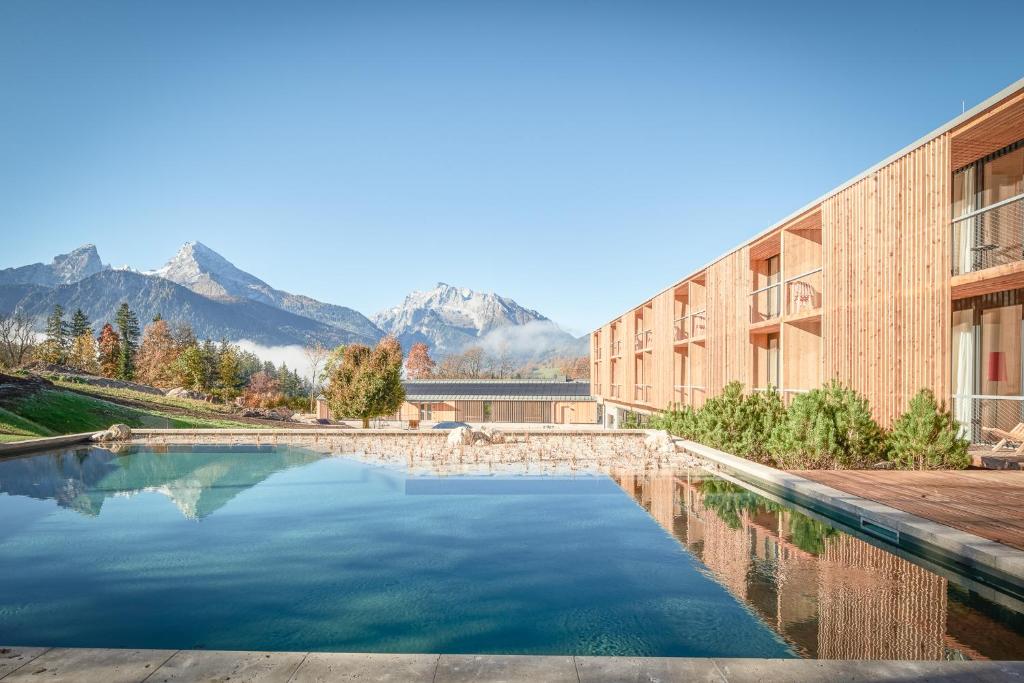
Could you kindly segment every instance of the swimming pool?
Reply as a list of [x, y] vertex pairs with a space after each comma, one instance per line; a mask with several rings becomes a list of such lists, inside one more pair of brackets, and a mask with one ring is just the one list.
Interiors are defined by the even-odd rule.
[[564, 476], [461, 474], [433, 476], [410, 473], [402, 466], [284, 446], [190, 447], [73, 450], [0, 460], [0, 644], [253, 650], [752, 657], [1015, 658], [1024, 654], [1020, 616], [904, 559], [722, 480], [691, 472], [641, 474], [621, 471]]

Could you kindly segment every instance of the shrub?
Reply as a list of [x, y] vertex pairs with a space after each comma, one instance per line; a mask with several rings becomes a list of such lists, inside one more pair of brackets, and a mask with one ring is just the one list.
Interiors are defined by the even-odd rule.
[[689, 406], [685, 406], [662, 412], [651, 417], [649, 421], [650, 428], [664, 430], [676, 436], [686, 439], [695, 440], [699, 438], [698, 425], [698, 413]]
[[962, 469], [970, 465], [969, 442], [959, 437], [960, 426], [943, 405], [938, 404], [933, 393], [927, 389], [922, 389], [911, 401], [907, 411], [900, 416], [893, 426], [888, 442], [888, 457], [895, 467], [903, 469]]
[[882, 459], [885, 449], [884, 433], [873, 418], [867, 401], [853, 390], [833, 380], [825, 386], [797, 396], [788, 410], [785, 419], [775, 431], [771, 439], [770, 450], [775, 461], [780, 467], [790, 469], [852, 469], [868, 467]]
[[742, 385], [738, 382], [730, 382], [720, 395], [707, 400], [702, 409], [697, 413], [695, 438], [705, 445], [739, 456], [762, 462], [769, 462], [769, 444], [771, 436], [785, 416], [785, 409], [778, 394], [774, 390], [756, 393], [751, 396], [744, 396]]

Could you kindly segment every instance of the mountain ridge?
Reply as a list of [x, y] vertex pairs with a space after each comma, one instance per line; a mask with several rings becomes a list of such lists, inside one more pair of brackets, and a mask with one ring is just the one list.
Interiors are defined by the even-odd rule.
[[394, 334], [406, 348], [417, 342], [426, 342], [437, 358], [477, 345], [494, 354], [532, 360], [587, 351], [585, 340], [576, 338], [539, 312], [492, 292], [481, 292], [440, 282], [430, 290], [410, 292], [401, 303], [376, 313], [372, 319], [353, 309], [280, 290], [236, 266], [213, 249], [197, 241], [189, 241], [159, 269], [143, 271], [126, 266], [117, 269], [103, 263], [94, 244], [87, 244], [54, 258], [51, 264], [40, 263], [0, 270], [0, 315], [19, 310], [43, 320], [57, 303], [67, 310], [81, 308], [96, 322], [112, 320], [118, 305], [127, 300], [144, 323], [158, 314], [170, 320], [189, 322], [200, 337], [247, 340], [264, 345], [303, 345], [316, 340], [329, 346], [352, 343], [374, 344], [386, 334]]

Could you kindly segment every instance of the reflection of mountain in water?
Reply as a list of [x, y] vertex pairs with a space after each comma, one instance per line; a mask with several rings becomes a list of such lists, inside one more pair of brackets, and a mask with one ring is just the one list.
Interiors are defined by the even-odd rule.
[[91, 516], [98, 515], [104, 501], [109, 497], [147, 491], [156, 491], [168, 496], [188, 519], [201, 519], [221, 508], [241, 492], [263, 481], [276, 472], [316, 461], [325, 456], [301, 449], [247, 446], [243, 449], [209, 448], [201, 451], [177, 450], [161, 453], [148, 451], [117, 454], [100, 448], [85, 449], [0, 461], [0, 492], [46, 500], [55, 500], [58, 505]]

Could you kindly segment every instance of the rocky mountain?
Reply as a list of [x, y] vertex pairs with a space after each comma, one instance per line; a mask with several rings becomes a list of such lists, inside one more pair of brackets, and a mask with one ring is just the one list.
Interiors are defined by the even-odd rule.
[[437, 356], [461, 351], [469, 346], [478, 345], [493, 353], [506, 353], [519, 359], [537, 359], [552, 355], [586, 353], [586, 343], [558, 327], [555, 323], [538, 312], [521, 306], [513, 300], [491, 293], [456, 287], [440, 282], [432, 290], [411, 292], [400, 305], [381, 311], [372, 318], [384, 332], [395, 335], [407, 349], [414, 342], [426, 342]]
[[159, 270], [144, 272], [127, 267], [113, 269], [103, 264], [93, 244], [56, 257], [52, 264], [37, 264], [0, 270], [0, 315], [20, 310], [43, 320], [58, 302], [68, 311], [81, 307], [94, 322], [112, 321], [120, 304], [127, 301], [144, 324], [158, 314], [169, 320], [188, 322], [200, 338], [248, 340], [267, 346], [304, 344], [313, 339], [330, 346], [346, 343], [374, 344], [386, 333], [396, 334], [405, 348], [418, 341], [426, 342], [437, 357], [477, 345], [494, 354], [525, 360], [542, 360], [551, 356], [586, 354], [586, 341], [572, 336], [543, 315], [496, 294], [478, 292], [441, 283], [429, 291], [410, 293], [401, 305], [379, 312], [373, 321], [353, 309], [278, 290], [257, 277], [238, 268], [215, 251], [198, 242], [188, 242]]
[[24, 266], [0, 270], [0, 285], [11, 284], [28, 284], [49, 286], [74, 283], [110, 267], [103, 264], [94, 245], [86, 244], [69, 253], [56, 256], [51, 264], [36, 263]]
[[194, 240], [183, 245], [176, 255], [161, 268], [148, 273], [174, 282], [204, 296], [219, 299], [233, 298], [246, 299], [269, 305], [338, 328], [366, 341], [376, 342], [382, 335], [381, 331], [365, 316], [350, 308], [321, 302], [306, 296], [292, 294], [272, 287], [262, 280], [236, 267], [217, 252]]
[[144, 324], [158, 314], [169, 320], [189, 322], [199, 338], [247, 339], [265, 345], [305, 344], [309, 339], [317, 339], [329, 346], [357, 341], [369, 341], [345, 330], [259, 302], [246, 299], [217, 299], [204, 296], [163, 278], [124, 270], [105, 270], [72, 284], [49, 287], [37, 285], [0, 285], [0, 314], [19, 309], [42, 320], [59, 302], [68, 312], [80, 308], [94, 321], [113, 321], [120, 303], [127, 301]]

